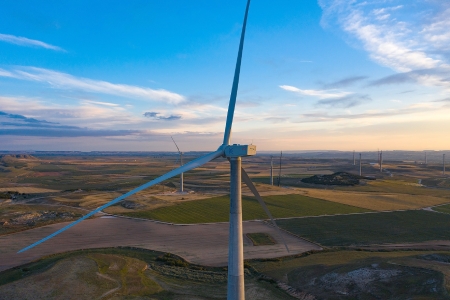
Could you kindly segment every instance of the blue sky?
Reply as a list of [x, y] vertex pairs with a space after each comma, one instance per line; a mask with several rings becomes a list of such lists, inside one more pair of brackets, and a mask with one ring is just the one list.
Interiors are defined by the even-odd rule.
[[[245, 5], [245, 0], [217, 1], [166, 1], [44, 1], [10, 1], [2, 5], [0, 19], [0, 150], [117, 150], [144, 151], [175, 150], [170, 135], [174, 137], [183, 151], [216, 149], [221, 142]], [[232, 140], [236, 143], [255, 143], [260, 151], [329, 149], [334, 150], [450, 149], [448, 136], [450, 105], [450, 2], [435, 0], [414, 1], [374, 0], [362, 1], [326, 0], [276, 1], [254, 0], [250, 8]]]

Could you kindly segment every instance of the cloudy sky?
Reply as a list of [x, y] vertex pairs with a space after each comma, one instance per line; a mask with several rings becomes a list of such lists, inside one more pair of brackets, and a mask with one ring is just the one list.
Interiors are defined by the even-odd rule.
[[[3, 2], [0, 14], [0, 150], [119, 150], [144, 151], [175, 150], [170, 135], [174, 137], [183, 151], [216, 149], [221, 144], [245, 4], [244, 0], [215, 1], [207, 0], [183, 1], [176, 0], [120, 1], [17, 1]], [[325, 149], [336, 150], [450, 149], [450, 2], [438, 0], [325, 0], [279, 1], [258, 0], [253, 2], [250, 9], [232, 141], [236, 143], [255, 143], [260, 151]]]

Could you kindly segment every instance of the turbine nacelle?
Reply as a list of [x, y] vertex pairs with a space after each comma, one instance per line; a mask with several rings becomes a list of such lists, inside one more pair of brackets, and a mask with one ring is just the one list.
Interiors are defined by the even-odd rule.
[[229, 145], [225, 147], [224, 148], [224, 156], [228, 158], [230, 158], [243, 157], [256, 155], [256, 146], [254, 145], [248, 145], [232, 144], [234, 145]]

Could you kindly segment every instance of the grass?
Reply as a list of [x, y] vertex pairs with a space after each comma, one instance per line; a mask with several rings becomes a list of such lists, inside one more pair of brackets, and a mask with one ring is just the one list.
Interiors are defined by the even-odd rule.
[[276, 260], [253, 260], [249, 262], [258, 271], [278, 280], [283, 280], [285, 275], [300, 268], [323, 265], [321, 266], [334, 266], [352, 264], [370, 259], [383, 259], [391, 261], [405, 258], [406, 257], [415, 257], [432, 253], [440, 253], [449, 255], [450, 252], [446, 251], [441, 252], [419, 251], [403, 251], [381, 252], [358, 251], [344, 250], [342, 251], [330, 251], [320, 252], [309, 255], [304, 255], [300, 257], [289, 257]]
[[439, 207], [433, 207], [433, 210], [444, 213], [450, 214], [450, 204], [446, 204], [448, 205], [437, 206]]
[[48, 189], [44, 188], [32, 187], [10, 187], [6, 188], [0, 188], [0, 192], [4, 192], [11, 191], [21, 193], [32, 194], [51, 193], [55, 193], [60, 191], [58, 190]]
[[[182, 260], [178, 257], [170, 254], [135, 248], [108, 248], [99, 249], [80, 250], [49, 256], [32, 263], [0, 272], [0, 298], [10, 299], [19, 298], [23, 299], [28, 297], [43, 299], [97, 299], [101, 298], [126, 299], [226, 299], [226, 269], [192, 265], [186, 262], [181, 267], [169, 265], [162, 257], [168, 257], [178, 260]], [[246, 272], [246, 295], [251, 299], [293, 299], [283, 291], [268, 282], [258, 280], [257, 274]]]
[[162, 291], [163, 290], [158, 284], [147, 277], [144, 273], [148, 265], [144, 261], [134, 258], [127, 257], [122, 255], [118, 255], [96, 253], [87, 256], [95, 260], [101, 273], [113, 278], [120, 282], [120, 288], [117, 292], [123, 295], [132, 295], [136, 296], [139, 295], [154, 294]]
[[420, 242], [432, 240], [446, 240], [450, 239], [450, 215], [442, 214], [422, 210], [418, 211], [384, 212], [380, 213], [325, 217], [315, 218], [304, 218], [284, 220], [278, 220], [277, 223], [280, 227], [298, 235], [317, 242], [325, 246], [340, 246], [361, 245], [391, 243], [397, 243]]
[[313, 295], [320, 299], [329, 299], [333, 300], [343, 299], [339, 292], [345, 291], [345, 299], [416, 299], [422, 297], [429, 299], [449, 299], [444, 285], [445, 283], [443, 273], [432, 268], [433, 263], [425, 262], [420, 268], [410, 264], [405, 265], [405, 261], [415, 259], [410, 256], [399, 258], [382, 258], [374, 256], [340, 265], [326, 266], [322, 264], [298, 268], [286, 274], [289, 285]]
[[450, 196], [447, 190], [433, 189], [427, 188], [414, 185], [411, 185], [411, 180], [408, 178], [395, 179], [396, 177], [393, 179], [386, 179], [380, 180], [368, 181], [366, 185], [362, 185], [351, 187], [335, 187], [336, 190], [360, 192], [383, 193], [408, 194], [413, 195], [417, 195], [432, 196], [450, 199]]
[[59, 261], [48, 270], [43, 273], [37, 274], [6, 285], [0, 286], [0, 298], [5, 299], [97, 299], [101, 298], [102, 294], [116, 287], [117, 284], [108, 279], [97, 276], [96, 272], [98, 269], [94, 261], [83, 256], [78, 256]]
[[0, 286], [23, 278], [43, 272], [49, 269], [59, 261], [65, 259], [81, 255], [109, 254], [114, 255], [120, 255], [138, 259], [149, 263], [155, 261], [157, 257], [158, 257], [164, 254], [156, 251], [128, 248], [108, 248], [106, 249], [96, 249], [78, 250], [47, 256], [42, 258], [37, 261], [29, 263], [24, 265], [0, 272]]
[[422, 180], [422, 184], [429, 186], [445, 188], [450, 188], [450, 178], [445, 178], [445, 177], [443, 178], [427, 178]]
[[247, 233], [246, 235], [252, 242], [254, 246], [269, 245], [273, 245], [277, 243], [275, 241], [269, 234], [265, 233]]
[[[167, 207], [158, 208], [153, 210], [125, 213], [124, 215], [135, 217], [151, 219], [174, 223], [189, 224], [198, 223], [227, 222], [229, 218], [229, 196], [221, 196], [208, 199], [185, 202]], [[344, 214], [363, 212], [369, 211], [368, 210], [338, 203], [312, 198], [306, 196], [295, 194], [287, 195], [267, 196], [263, 198], [274, 218], [283, 218], [305, 216]], [[243, 216], [243, 220], [267, 219], [268, 217], [258, 202], [253, 197], [242, 196]]]
[[[0, 288], [1, 292], [7, 295], [15, 295], [19, 298], [31, 293], [35, 294], [37, 298], [65, 298], [73, 296], [71, 293], [76, 292], [84, 298], [98, 298], [110, 291], [116, 295], [127, 296], [143, 296], [156, 294], [164, 290], [159, 285], [144, 274], [144, 272], [147, 268], [147, 263], [142, 260], [122, 255], [107, 253], [112, 251], [107, 249], [103, 253], [96, 251], [87, 253], [83, 252], [73, 252], [67, 255], [60, 257], [57, 261], [45, 268], [45, 264], [41, 264], [44, 268], [34, 274], [19, 281]], [[22, 268], [22, 271], [30, 272], [30, 268]], [[96, 275], [98, 271], [101, 275]]]
[[[279, 281], [287, 281], [289, 285], [316, 297], [316, 299], [449, 299], [445, 289], [449, 290], [450, 273], [447, 265], [434, 261], [428, 261], [419, 258], [425, 255], [437, 255], [446, 256], [450, 255], [450, 251], [403, 251], [381, 252], [342, 250], [327, 250], [314, 253], [308, 253], [298, 256], [266, 260], [252, 260], [247, 263], [266, 276]], [[380, 276], [383, 272], [386, 277], [373, 276], [373, 270], [378, 270]], [[358, 281], [366, 282], [363, 286], [359, 286]], [[348, 293], [343, 297], [342, 291]], [[393, 271], [395, 276], [388, 274]]]
[[391, 210], [401, 210], [422, 208], [450, 202], [450, 198], [439, 197], [427, 195], [407, 194], [383, 192], [367, 192], [347, 191], [316, 189], [307, 189], [307, 194], [312, 197], [354, 206], [378, 211]]

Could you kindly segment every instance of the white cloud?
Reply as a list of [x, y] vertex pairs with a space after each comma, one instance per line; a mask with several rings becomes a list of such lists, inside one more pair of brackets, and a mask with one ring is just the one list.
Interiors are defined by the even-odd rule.
[[450, 20], [449, 16], [450, 12], [450, 7], [445, 9], [440, 13], [435, 16], [430, 23], [425, 25], [420, 33], [423, 34], [425, 41], [431, 43], [441, 50], [450, 50], [450, 31], [448, 30], [450, 27]]
[[14, 74], [6, 70], [0, 68], [0, 77], [10, 77], [14, 78], [15, 77]]
[[101, 105], [112, 107], [117, 107], [120, 105], [113, 103], [104, 102], [88, 100], [84, 100], [85, 103], [87, 103]]
[[303, 95], [316, 97], [320, 99], [341, 98], [349, 95], [353, 93], [349, 92], [344, 92], [332, 90], [305, 90], [297, 88], [292, 86], [286, 85], [280, 85], [279, 87], [287, 91], [298, 93]]
[[120, 96], [124, 96], [130, 98], [137, 98], [149, 100], [154, 100], [167, 102], [171, 104], [178, 104], [185, 101], [185, 96], [162, 89], [155, 90], [148, 88], [122, 84], [116, 84], [105, 81], [97, 80], [74, 76], [69, 74], [41, 68], [31, 67], [25, 67], [23, 68], [17, 68], [7, 73], [3, 72], [0, 72], [0, 76], [13, 77], [19, 79], [47, 83], [56, 88], [65, 89], [75, 89], [85, 91]]
[[439, 65], [441, 61], [430, 57], [423, 51], [417, 50], [412, 48], [409, 41], [403, 41], [402, 35], [406, 30], [401, 24], [397, 24], [397, 28], [390, 27], [379, 24], [375, 24], [363, 16], [363, 12], [355, 11], [344, 20], [343, 29], [352, 34], [362, 41], [365, 49], [369, 52], [371, 57], [382, 64], [390, 67], [397, 71], [406, 72], [416, 69], [433, 68]]
[[447, 115], [449, 109], [444, 103], [444, 105], [434, 102], [423, 102], [396, 109], [376, 110], [369, 110], [359, 113], [331, 114], [327, 111], [319, 111], [302, 114], [299, 123], [320, 122], [329, 122], [358, 120], [359, 121], [369, 121], [377, 123], [385, 122], [382, 119], [389, 119], [393, 121], [406, 121], [411, 120], [411, 115], [415, 115], [415, 119], [417, 119], [417, 115], [421, 115], [424, 120], [435, 120], [439, 114], [445, 116]]
[[366, 50], [374, 61], [398, 72], [409, 72], [417, 70], [430, 69], [442, 71], [443, 75], [427, 74], [418, 76], [414, 79], [421, 84], [429, 86], [450, 86], [447, 79], [450, 72], [448, 51], [450, 47], [450, 34], [448, 30], [450, 26], [450, 1], [424, 1], [419, 3], [403, 0], [382, 1], [374, 0], [357, 0], [353, 1], [333, 0], [318, 0], [323, 10], [322, 24], [324, 27], [339, 28], [345, 32]]
[[29, 39], [24, 37], [17, 36], [5, 34], [0, 34], [0, 41], [4, 41], [5, 42], [22, 46], [35, 47], [39, 47], [52, 50], [59, 51], [64, 51], [65, 53], [65, 50], [57, 46], [52, 45], [38, 40]]

